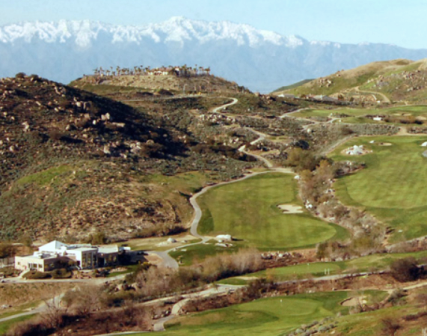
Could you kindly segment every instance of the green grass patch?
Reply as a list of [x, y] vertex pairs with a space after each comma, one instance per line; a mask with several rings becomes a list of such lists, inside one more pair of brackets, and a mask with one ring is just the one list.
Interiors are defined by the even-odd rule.
[[219, 246], [215, 246], [216, 241], [212, 240], [205, 244], [198, 244], [178, 249], [169, 253], [173, 258], [180, 262], [182, 266], [187, 266], [191, 265], [195, 262], [204, 260], [207, 257], [216, 255], [222, 253], [230, 253], [237, 252], [240, 247], [245, 246], [241, 243], [233, 244], [233, 246], [228, 248], [223, 247]]
[[342, 273], [352, 273], [374, 271], [387, 270], [393, 261], [408, 257], [414, 257], [420, 263], [425, 263], [427, 256], [427, 251], [420, 252], [385, 254], [376, 254], [350, 260], [337, 262], [321, 262], [306, 264], [302, 264], [276, 268], [269, 269], [236, 277], [221, 280], [219, 283], [226, 284], [245, 284], [252, 278], [267, 278], [276, 281], [283, 281], [311, 277], [321, 277], [326, 275], [324, 270], [329, 270], [330, 275]]
[[321, 117], [337, 118], [341, 114], [345, 114], [350, 117], [339, 117], [343, 123], [361, 123], [384, 124], [392, 124], [401, 125], [397, 120], [393, 123], [387, 123], [375, 121], [369, 118], [365, 118], [366, 115], [379, 115], [394, 116], [398, 117], [403, 115], [407, 116], [422, 117], [427, 118], [427, 106], [423, 105], [418, 105], [414, 106], [400, 106], [389, 108], [360, 109], [358, 108], [340, 108], [332, 110], [313, 109], [301, 111], [291, 115], [291, 116], [300, 118]]
[[250, 335], [280, 335], [295, 329], [302, 325], [315, 320], [320, 320], [325, 317], [332, 316], [339, 312], [346, 312], [347, 308], [340, 305], [340, 302], [346, 299], [348, 294], [347, 292], [327, 292], [323, 293], [319, 293], [262, 299], [248, 303], [200, 313], [172, 320], [170, 324], [166, 326], [167, 331], [158, 335], [186, 335], [197, 334], [209, 336], [214, 336], [235, 334]]
[[72, 167], [68, 165], [63, 165], [51, 168], [40, 172], [25, 176], [17, 181], [18, 184], [22, 185], [26, 184], [35, 183], [40, 186], [44, 186], [51, 183], [54, 179], [64, 174], [69, 173], [72, 169]]
[[[341, 154], [342, 150], [353, 145], [363, 145], [374, 152], [357, 158], [359, 161], [363, 161], [367, 164], [367, 168], [355, 174], [340, 178], [335, 184], [337, 195], [343, 203], [365, 209], [381, 220], [396, 229], [392, 241], [396, 241], [400, 239], [409, 239], [421, 236], [427, 235], [427, 188], [425, 188], [425, 181], [427, 177], [427, 159], [421, 155], [426, 148], [419, 146], [427, 140], [426, 136], [412, 136], [408, 137], [372, 137], [353, 139], [336, 149], [330, 156], [335, 160], [346, 160], [350, 158]], [[387, 142], [393, 144], [390, 146], [379, 146], [380, 142]], [[371, 144], [372, 139], [376, 142]]]
[[283, 86], [273, 91], [273, 92], [277, 92], [282, 91], [293, 89], [301, 86], [313, 80], [314, 79], [306, 79], [304, 80], [303, 80], [293, 84], [285, 86]]
[[337, 226], [329, 224], [313, 217], [305, 210], [300, 214], [284, 214], [277, 206], [281, 204], [292, 204], [304, 206], [297, 196], [297, 184], [292, 175], [276, 173], [270, 173], [260, 175], [238, 182], [214, 188], [199, 197], [198, 201], [203, 211], [203, 215], [198, 230], [203, 234], [208, 234], [214, 236], [220, 234], [229, 234], [238, 239], [242, 239], [247, 246], [252, 246], [262, 249], [285, 249], [312, 246], [317, 243], [330, 239], [338, 235], [342, 238], [347, 234], [347, 230], [340, 230]]
[[28, 315], [19, 317], [3, 322], [0, 323], [0, 335], [4, 335], [12, 326], [20, 322], [22, 322], [28, 320], [34, 316], [34, 314], [30, 314], [32, 315]]

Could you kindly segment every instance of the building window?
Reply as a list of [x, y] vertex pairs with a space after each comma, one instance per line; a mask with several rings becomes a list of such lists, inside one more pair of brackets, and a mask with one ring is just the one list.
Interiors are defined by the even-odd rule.
[[42, 268], [44, 267], [40, 264], [39, 263], [38, 268], [42, 269], [40, 268]]
[[17, 262], [17, 265], [20, 265], [20, 262]]

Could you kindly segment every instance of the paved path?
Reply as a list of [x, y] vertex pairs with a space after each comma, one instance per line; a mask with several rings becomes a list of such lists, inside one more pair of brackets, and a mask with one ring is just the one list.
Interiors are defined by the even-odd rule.
[[172, 307], [171, 314], [168, 316], [160, 319], [156, 321], [153, 327], [154, 331], [165, 331], [164, 325], [166, 322], [180, 315], [181, 309], [188, 302], [192, 300], [197, 299], [213, 296], [223, 295], [227, 294], [231, 290], [235, 290], [245, 286], [227, 285], [219, 285], [215, 288], [210, 288], [197, 293], [189, 294], [182, 295], [183, 299], [178, 302]]
[[[0, 323], [24, 316], [33, 315], [40, 313], [41, 313], [46, 310], [47, 306], [51, 304], [55, 304], [55, 305], [59, 304], [59, 303], [64, 295], [64, 293], [61, 293], [61, 294], [45, 302], [41, 303], [38, 307], [28, 311], [12, 315], [7, 317], [1, 318], [0, 319]], [[57, 303], [55, 303], [55, 300], [57, 300]]]
[[[251, 153], [245, 151], [245, 146], [241, 146], [238, 150], [248, 155], [252, 156], [261, 161], [271, 170], [268, 171], [251, 173], [241, 178], [234, 180], [220, 183], [205, 187], [200, 191], [192, 196], [190, 199], [190, 203], [194, 210], [194, 217], [190, 227], [190, 234], [202, 240], [199, 242], [173, 247], [165, 251], [147, 251], [148, 254], [153, 254], [159, 256], [162, 260], [162, 265], [169, 268], [178, 269], [179, 265], [176, 260], [169, 255], [169, 253], [190, 246], [207, 243], [212, 237], [202, 235], [198, 233], [198, 226], [202, 216], [202, 211], [197, 201], [198, 197], [213, 188], [227, 184], [239, 182], [254, 176], [271, 172], [279, 172], [289, 174], [293, 173], [292, 169], [284, 168], [273, 168], [273, 164], [267, 159], [259, 155]], [[235, 98], [229, 98], [234, 101], [218, 107], [213, 110], [213, 113], [220, 113], [219, 111], [226, 107], [234, 105], [239, 101]], [[255, 144], [260, 141], [264, 140], [266, 138], [266, 134], [247, 128], [259, 136], [260, 137], [255, 140], [250, 143]]]
[[302, 109], [298, 109], [294, 111], [284, 113], [283, 115], [279, 116], [279, 119], [282, 119], [292, 114], [300, 112], [304, 110], [309, 110], [312, 108], [300, 108]]
[[213, 113], [220, 113], [221, 111], [222, 110], [230, 106], [234, 105], [238, 103], [238, 99], [234, 98], [229, 98], [232, 99], [232, 102], [222, 105], [213, 109], [212, 112]]

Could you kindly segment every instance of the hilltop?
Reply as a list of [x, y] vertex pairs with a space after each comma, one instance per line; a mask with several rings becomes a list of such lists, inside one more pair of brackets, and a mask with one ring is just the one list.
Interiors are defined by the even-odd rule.
[[310, 95], [329, 95], [335, 97], [340, 97], [347, 100], [355, 99], [355, 101], [376, 103], [377, 101], [389, 103], [402, 101], [407, 103], [418, 104], [426, 102], [426, 94], [425, 79], [427, 75], [427, 59], [416, 61], [412, 61], [404, 59], [399, 59], [395, 60], [371, 63], [352, 69], [339, 71], [329, 76], [318, 78], [307, 83], [301, 83], [285, 90], [277, 90], [274, 94], [291, 93], [299, 96]]
[[[15, 77], [0, 79], [0, 152], [2, 159], [0, 163], [0, 233], [2, 238], [17, 238], [28, 233], [34, 239], [56, 236], [79, 239], [101, 232], [117, 237], [129, 236], [153, 227], [153, 231], [170, 231], [187, 219], [189, 206], [184, 195], [210, 178], [209, 171], [215, 171], [216, 178], [229, 178], [240, 175], [250, 159], [236, 150], [237, 142], [234, 147], [215, 141], [216, 131], [199, 124], [204, 122], [187, 111], [192, 105], [203, 108], [192, 101], [184, 101], [166, 116], [147, 113], [146, 109], [136, 109], [128, 105], [75, 88], [41, 78], [36, 75], [27, 76], [21, 73]], [[182, 195], [176, 190], [167, 187], [167, 183], [153, 183], [152, 179], [156, 174], [175, 175], [197, 170], [208, 171], [181, 188]]]
[[164, 95], [183, 94], [206, 93], [212, 93], [229, 94], [241, 92], [249, 92], [247, 89], [235, 83], [213, 75], [203, 69], [203, 73], [199, 73], [197, 68], [170, 67], [166, 68], [164, 67], [147, 70], [139, 67], [135, 67], [131, 70], [127, 69], [124, 70], [117, 67], [116, 70], [100, 70], [96, 69], [95, 74], [90, 76], [85, 76], [70, 83], [72, 86], [89, 90], [91, 85], [106, 85], [118, 87], [132, 87], [140, 89], [146, 95]]

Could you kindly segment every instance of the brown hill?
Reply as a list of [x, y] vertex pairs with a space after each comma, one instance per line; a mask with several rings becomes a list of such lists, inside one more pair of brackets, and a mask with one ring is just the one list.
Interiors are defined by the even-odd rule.
[[175, 226], [183, 223], [191, 214], [185, 194], [203, 183], [203, 178], [189, 186], [184, 184], [180, 190], [183, 194], [174, 189], [160, 183], [152, 183], [154, 174], [172, 175], [192, 171], [214, 171], [226, 178], [240, 175], [244, 166], [248, 166], [245, 155], [238, 153], [236, 149], [209, 141], [209, 127], [200, 127], [204, 134], [197, 135], [190, 131], [198, 121], [190, 113], [179, 109], [170, 115], [156, 117], [118, 102], [67, 86], [33, 76], [20, 74], [13, 78], [0, 79], [0, 237], [4, 239], [13, 238], [28, 234], [35, 238], [63, 237], [69, 239], [76, 237], [80, 239], [100, 231], [117, 238], [128, 237], [149, 228], [158, 227], [158, 231], [174, 230]]
[[244, 91], [249, 92], [248, 90], [234, 82], [228, 81], [222, 78], [211, 75], [184, 77], [178, 77], [174, 75], [160, 75], [156, 76], [140, 75], [122, 75], [118, 76], [86, 76], [70, 83], [73, 87], [85, 88], [85, 85], [108, 85], [120, 87], [136, 87], [154, 94], [167, 94], [210, 93], [220, 93], [224, 94], [240, 92]]
[[305, 95], [329, 95], [337, 97], [342, 96], [348, 100], [352, 98], [361, 101], [368, 101], [376, 103], [377, 101], [389, 103], [403, 101], [408, 103], [417, 104], [426, 102], [426, 96], [427, 60], [411, 61], [409, 60], [400, 59], [396, 60], [371, 63], [354, 69], [340, 71], [329, 76], [316, 79], [305, 84], [288, 90], [275, 92], [275, 94], [288, 93], [294, 94], [298, 96]]

